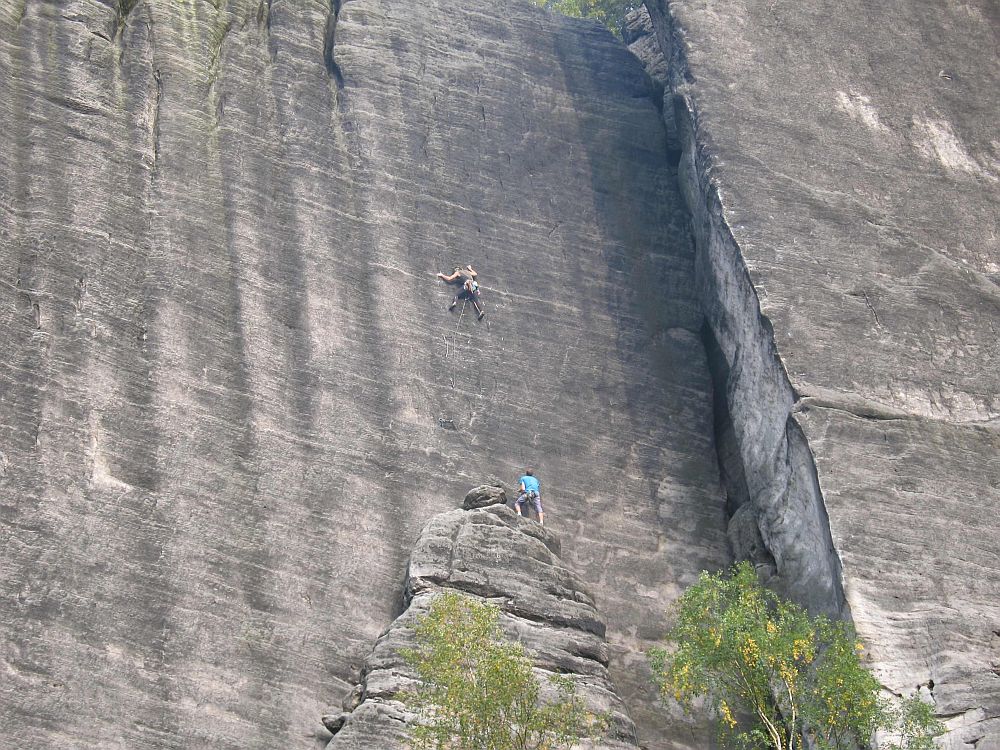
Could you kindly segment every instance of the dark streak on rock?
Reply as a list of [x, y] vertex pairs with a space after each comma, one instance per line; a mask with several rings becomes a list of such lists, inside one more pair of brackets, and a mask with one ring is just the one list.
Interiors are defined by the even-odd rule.
[[256, 16], [256, 19], [258, 26], [263, 26], [269, 33], [271, 28], [271, 10], [272, 0], [260, 0]]
[[153, 73], [156, 89], [155, 93], [153, 113], [151, 131], [153, 154], [152, 168], [155, 169], [158, 162], [160, 150], [160, 107], [162, 98], [163, 90], [161, 75], [159, 69], [155, 69]]
[[209, 68], [209, 84], [210, 90], [213, 89], [220, 71], [219, 68], [224, 45], [233, 25], [233, 21], [231, 17], [223, 27], [211, 50], [208, 68]]
[[91, 117], [103, 117], [107, 114], [100, 109], [78, 99], [74, 99], [69, 97], [53, 96], [49, 96], [45, 99], [58, 106], [63, 107], [79, 114]]
[[343, 0], [330, 0], [325, 34], [323, 55], [324, 63], [329, 74], [336, 82], [338, 89], [342, 89], [344, 85], [344, 78], [340, 67], [335, 58], [335, 41], [337, 25]]
[[113, 15], [111, 39], [116, 40], [121, 37], [126, 27], [128, 16], [138, 3], [138, 0], [116, 0], [114, 17]]

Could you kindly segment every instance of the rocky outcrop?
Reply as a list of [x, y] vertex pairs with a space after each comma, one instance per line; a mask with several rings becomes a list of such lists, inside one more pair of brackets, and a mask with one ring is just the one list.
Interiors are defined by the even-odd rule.
[[[602, 28], [542, 12], [525, 0], [350, 0], [346, 2], [17, 0], [0, 3], [0, 572], [0, 719], [12, 747], [300, 747], [332, 693], [355, 684], [371, 644], [396, 614], [406, 560], [424, 523], [491, 470], [511, 481], [532, 464], [544, 483], [547, 517], [566, 543], [566, 557], [607, 617], [610, 670], [646, 745], [701, 744], [697, 730], [656, 708], [643, 651], [661, 635], [667, 603], [703, 568], [717, 568], [728, 560], [724, 508], [713, 444], [713, 396], [695, 287], [693, 246], [657, 107], [638, 62]], [[461, 261], [482, 272], [486, 320], [445, 311], [454, 291], [433, 277]]]
[[987, 2], [927, 4], [742, 1], [647, 0], [651, 23], [633, 19], [635, 46], [654, 75], [666, 67], [664, 112], [680, 135], [682, 189], [693, 216], [699, 291], [707, 317], [706, 341], [724, 417], [716, 422], [736, 552], [773, 567], [786, 590], [815, 608], [850, 614], [871, 648], [872, 665], [888, 690], [902, 694], [921, 688], [950, 726], [947, 747], [1000, 747], [1000, 680], [996, 674], [1000, 556], [1000, 448], [996, 321], [1000, 319], [1000, 251], [997, 244], [1000, 191], [995, 122], [1000, 76], [994, 58], [997, 9]]
[[[604, 737], [587, 739], [579, 747], [598, 749], [637, 747], [635, 729], [626, 707], [616, 693], [608, 671], [609, 650], [604, 638], [606, 628], [581, 580], [561, 562], [558, 537], [535, 522], [520, 518], [503, 503], [447, 512], [433, 517], [423, 529], [411, 556], [405, 585], [407, 608], [379, 638], [364, 667], [361, 684], [345, 698], [346, 713], [324, 716], [324, 725], [336, 734], [327, 747], [331, 750], [403, 750], [407, 731], [415, 719], [405, 704], [405, 693], [413, 688], [416, 677], [399, 652], [414, 646], [413, 625], [442, 590], [456, 590], [501, 606], [503, 628], [509, 636], [525, 645], [543, 685], [548, 675], [559, 674], [572, 678], [578, 695], [592, 713], [609, 715], [609, 729]], [[467, 497], [483, 498], [497, 488], [484, 486], [470, 492]]]

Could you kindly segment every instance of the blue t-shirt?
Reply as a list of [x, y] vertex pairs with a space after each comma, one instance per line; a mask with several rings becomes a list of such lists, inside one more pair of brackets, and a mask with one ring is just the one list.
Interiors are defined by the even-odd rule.
[[528, 492], [534, 491], [540, 495], [540, 483], [536, 477], [525, 475], [520, 478], [519, 482], [524, 485], [525, 491]]

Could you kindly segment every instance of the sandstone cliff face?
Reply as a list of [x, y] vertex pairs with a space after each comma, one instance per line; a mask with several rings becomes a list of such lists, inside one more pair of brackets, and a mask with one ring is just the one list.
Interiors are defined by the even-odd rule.
[[[997, 169], [990, 114], [996, 111], [996, 8], [987, 2], [923, 4], [650, 1], [667, 98], [664, 125], [641, 68], [606, 32], [509, 0], [406, 2], [0, 0], [0, 668], [1, 743], [14, 747], [293, 747], [326, 742], [312, 735], [317, 716], [357, 681], [372, 642], [395, 615], [406, 558], [423, 523], [479, 475], [538, 467], [570, 563], [608, 617], [609, 668], [648, 748], [706, 747], [705, 734], [654, 708], [640, 653], [661, 632], [663, 607], [697, 571], [726, 563], [727, 538], [813, 606], [853, 613], [886, 686], [901, 692], [923, 685], [951, 721], [953, 746], [997, 747], [998, 582]], [[488, 317], [444, 313], [450, 294], [432, 274], [471, 260], [483, 273]]]
[[871, 649], [873, 666], [886, 687], [899, 694], [921, 689], [949, 722], [948, 747], [1000, 748], [1000, 686], [997, 624], [1000, 620], [1000, 416], [997, 325], [1000, 320], [1000, 149], [995, 136], [1000, 72], [994, 59], [999, 20], [995, 3], [717, 2], [649, 0], [650, 30], [635, 18], [636, 48], [653, 74], [666, 69], [666, 114], [679, 134], [682, 189], [691, 208], [698, 251], [697, 276], [706, 313], [714, 374], [730, 418], [721, 422], [719, 436], [725, 484], [738, 507], [730, 531], [738, 553], [771, 558], [787, 590], [814, 607], [849, 611]]
[[[611, 671], [648, 747], [704, 746], [697, 733], [655, 709], [641, 651], [662, 632], [664, 606], [698, 570], [726, 562], [725, 519], [713, 444], [711, 379], [702, 342], [691, 236], [664, 144], [664, 130], [640, 65], [602, 29], [546, 15], [524, 2], [360, 0], [352, 2], [0, 1], [0, 480], [0, 669], [0, 722], [9, 747], [307, 747], [320, 714], [357, 681], [366, 653], [396, 612], [406, 559], [423, 524], [480, 476], [496, 471], [511, 479], [532, 463], [543, 479], [549, 520], [566, 541], [567, 558], [607, 615]], [[487, 319], [444, 312], [452, 294], [432, 274], [469, 261], [482, 272]]]
[[510, 637], [524, 643], [536, 666], [536, 673], [543, 686], [551, 673], [572, 678], [579, 697], [592, 713], [609, 715], [609, 728], [604, 737], [586, 739], [580, 747], [607, 750], [635, 747], [635, 729], [624, 703], [617, 695], [607, 669], [609, 651], [604, 639], [605, 625], [578, 577], [561, 563], [559, 538], [533, 521], [522, 519], [502, 503], [481, 508], [446, 512], [432, 518], [420, 534], [410, 559], [406, 580], [407, 608], [379, 638], [364, 667], [361, 688], [349, 697], [349, 712], [326, 720], [336, 732], [327, 750], [403, 750], [406, 746], [406, 730], [414, 720], [402, 699], [416, 677], [399, 654], [401, 649], [414, 647], [413, 626], [442, 590], [454, 590], [498, 604], [502, 611], [501, 624]]

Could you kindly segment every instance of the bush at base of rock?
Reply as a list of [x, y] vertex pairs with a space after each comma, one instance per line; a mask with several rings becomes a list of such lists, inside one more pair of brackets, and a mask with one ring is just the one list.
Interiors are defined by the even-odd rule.
[[551, 700], [542, 701], [543, 686], [534, 675], [531, 662], [521, 644], [507, 640], [499, 627], [500, 608], [455, 592], [446, 592], [436, 597], [427, 615], [420, 618], [414, 632], [419, 647], [403, 651], [404, 658], [415, 670], [423, 683], [408, 700], [421, 716], [423, 723], [412, 731], [417, 750], [436, 750], [455, 747], [488, 747], [500, 750], [568, 749], [584, 734], [602, 733], [608, 719], [588, 714], [569, 677], [551, 675], [547, 691], [556, 693]]
[[676, 603], [676, 621], [666, 636], [671, 648], [656, 650], [650, 655], [662, 694], [691, 712], [697, 699], [705, 698], [718, 718], [720, 742], [724, 747], [757, 748], [764, 750], [794, 750], [808, 746], [824, 750], [842, 750], [867, 746], [874, 734], [882, 729], [899, 740], [879, 743], [885, 750], [928, 750], [944, 728], [917, 696], [896, 710], [880, 696], [881, 687], [877, 679], [860, 663], [861, 646], [849, 624], [811, 616], [804, 609], [775, 595], [760, 584], [753, 566], [743, 561], [728, 574], [704, 574]]

